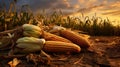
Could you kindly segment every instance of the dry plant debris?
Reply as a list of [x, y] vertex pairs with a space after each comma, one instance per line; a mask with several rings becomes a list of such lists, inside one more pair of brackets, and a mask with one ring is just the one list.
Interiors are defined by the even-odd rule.
[[15, 58], [11, 61], [7, 63], [11, 66], [9, 67], [17, 67], [17, 66], [21, 61], [16, 58]]

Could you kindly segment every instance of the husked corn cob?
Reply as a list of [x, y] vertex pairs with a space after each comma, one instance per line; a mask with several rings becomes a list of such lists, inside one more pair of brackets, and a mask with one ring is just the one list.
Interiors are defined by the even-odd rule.
[[62, 42], [58, 41], [46, 41], [44, 46], [43, 49], [44, 51], [49, 52], [80, 52], [81, 50], [81, 49], [78, 45], [71, 43]]
[[74, 43], [80, 46], [81, 47], [86, 48], [90, 47], [90, 43], [89, 43], [88, 39], [81, 36], [77, 33], [74, 32], [70, 30], [61, 30], [60, 33], [61, 36], [67, 39], [68, 39]]
[[71, 43], [71, 41], [65, 38], [58, 36], [57, 35], [46, 32], [45, 31], [43, 36], [45, 40], [54, 41], [58, 41]]

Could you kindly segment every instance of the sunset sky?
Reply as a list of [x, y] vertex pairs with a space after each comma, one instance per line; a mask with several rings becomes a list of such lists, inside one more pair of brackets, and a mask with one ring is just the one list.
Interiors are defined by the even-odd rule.
[[[26, 4], [29, 5], [34, 13], [39, 13], [40, 10], [45, 9], [46, 9], [46, 11], [52, 12], [54, 9], [58, 9], [62, 10], [64, 14], [70, 15], [73, 16], [73, 15], [76, 16], [82, 13], [87, 16], [94, 16], [96, 12], [96, 15], [104, 18], [107, 17], [111, 19], [112, 20], [119, 20], [120, 16], [120, 0], [18, 0], [17, 5], [17, 6], [26, 5]], [[3, 1], [7, 3], [7, 1], [11, 1], [9, 0], [0, 0], [1, 4]]]

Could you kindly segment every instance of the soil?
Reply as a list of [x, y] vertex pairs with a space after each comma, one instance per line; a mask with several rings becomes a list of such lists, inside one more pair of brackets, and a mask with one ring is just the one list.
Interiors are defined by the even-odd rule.
[[[48, 53], [52, 58], [53, 60], [48, 64], [46, 59], [45, 57], [44, 62], [39, 61], [35, 62], [38, 64], [36, 66], [35, 63], [31, 61], [27, 62], [27, 60], [25, 56], [17, 58], [22, 61], [15, 67], [120, 67], [120, 37], [114, 36], [92, 36], [91, 38], [90, 36], [90, 40], [92, 45], [90, 48], [86, 49], [81, 49], [83, 50], [79, 53], [71, 53], [73, 54], [65, 53], [61, 54], [55, 53]], [[8, 62], [12, 60], [14, 58], [12, 57], [2, 57], [1, 55], [0, 60], [0, 67], [9, 67]], [[4, 50], [4, 54], [1, 50], [0, 53], [2, 55], [6, 55]], [[39, 58], [33, 58], [36, 60]]]

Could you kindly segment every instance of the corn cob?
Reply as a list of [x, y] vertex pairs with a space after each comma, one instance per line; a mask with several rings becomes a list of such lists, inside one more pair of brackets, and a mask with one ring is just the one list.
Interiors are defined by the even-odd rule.
[[68, 43], [57, 41], [46, 41], [45, 46], [44, 44], [43, 50], [47, 52], [80, 52], [81, 50], [81, 48], [77, 45], [72, 43]]
[[65, 38], [58, 36], [54, 34], [49, 33], [44, 31], [44, 35], [43, 36], [45, 40], [50, 41], [58, 41], [71, 43], [71, 41]]
[[77, 33], [74, 32], [70, 30], [61, 30], [60, 33], [61, 36], [67, 39], [68, 39], [74, 43], [80, 46], [81, 47], [86, 48], [90, 47], [90, 43], [89, 43], [88, 39], [81, 36]]

